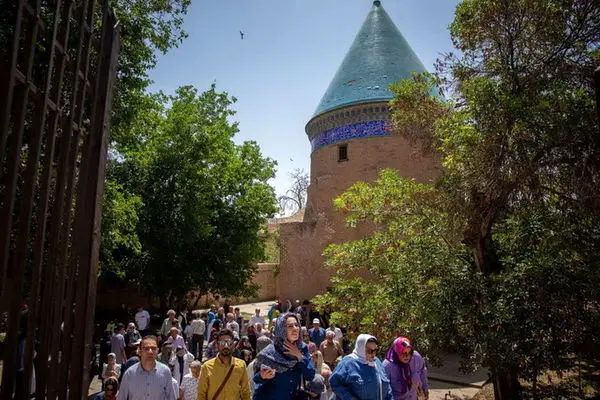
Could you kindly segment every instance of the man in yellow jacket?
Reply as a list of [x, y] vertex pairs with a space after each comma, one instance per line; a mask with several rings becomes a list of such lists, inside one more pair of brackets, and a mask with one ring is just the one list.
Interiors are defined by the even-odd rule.
[[243, 360], [233, 357], [232, 354], [234, 344], [233, 340], [234, 336], [232, 331], [228, 329], [222, 329], [217, 336], [217, 343], [218, 356], [207, 361], [202, 365], [198, 391], [198, 400], [250, 400], [251, 396], [245, 363]]

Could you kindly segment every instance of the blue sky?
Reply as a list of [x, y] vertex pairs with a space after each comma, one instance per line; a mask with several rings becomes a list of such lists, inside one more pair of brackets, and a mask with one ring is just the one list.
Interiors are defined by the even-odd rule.
[[[158, 66], [149, 74], [153, 80], [152, 91], [162, 90], [169, 94], [182, 85], [193, 85], [203, 91], [216, 81], [217, 89], [239, 98], [234, 107], [240, 131], [234, 141], [254, 140], [259, 144], [264, 155], [278, 161], [277, 176], [272, 183], [278, 194], [283, 194], [290, 184], [288, 173], [298, 167], [310, 171], [310, 146], [304, 129], [372, 6], [372, 0], [194, 0], [183, 25], [189, 36], [178, 48], [159, 58]], [[382, 0], [383, 6], [429, 71], [441, 53], [452, 49], [447, 28], [451, 21], [458, 0]], [[240, 29], [246, 34], [243, 41], [240, 37]]]

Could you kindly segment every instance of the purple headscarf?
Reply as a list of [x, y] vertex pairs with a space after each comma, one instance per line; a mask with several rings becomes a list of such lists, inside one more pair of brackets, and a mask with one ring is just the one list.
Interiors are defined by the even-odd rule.
[[386, 359], [391, 362], [399, 366], [400, 370], [400, 379], [402, 386], [405, 390], [403, 393], [410, 391], [412, 388], [412, 372], [409, 363], [404, 363], [399, 359], [405, 349], [413, 349], [409, 338], [401, 336], [396, 338], [392, 344], [386, 355]]

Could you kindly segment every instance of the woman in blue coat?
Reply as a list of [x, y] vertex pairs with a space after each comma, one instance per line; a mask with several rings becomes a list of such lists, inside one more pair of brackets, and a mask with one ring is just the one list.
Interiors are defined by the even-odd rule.
[[336, 396], [336, 400], [392, 400], [392, 394], [389, 380], [381, 362], [376, 356], [378, 349], [378, 344], [377, 339], [373, 336], [365, 334], [358, 335], [353, 353], [345, 357], [339, 362], [329, 380], [330, 385]]
[[259, 371], [255, 373], [253, 380], [256, 384], [253, 400], [295, 400], [303, 376], [304, 382], [311, 382], [315, 376], [315, 371], [307, 346], [300, 338], [300, 326], [297, 315], [293, 313], [285, 313], [277, 318], [274, 333], [274, 343], [270, 344], [257, 355], [256, 365]]

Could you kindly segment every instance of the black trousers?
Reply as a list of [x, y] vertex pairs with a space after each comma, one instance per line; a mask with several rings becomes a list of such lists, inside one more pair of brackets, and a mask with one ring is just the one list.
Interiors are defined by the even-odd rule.
[[203, 356], [203, 349], [204, 335], [197, 334], [193, 334], [192, 336], [190, 352], [194, 355], [196, 359], [201, 361]]

